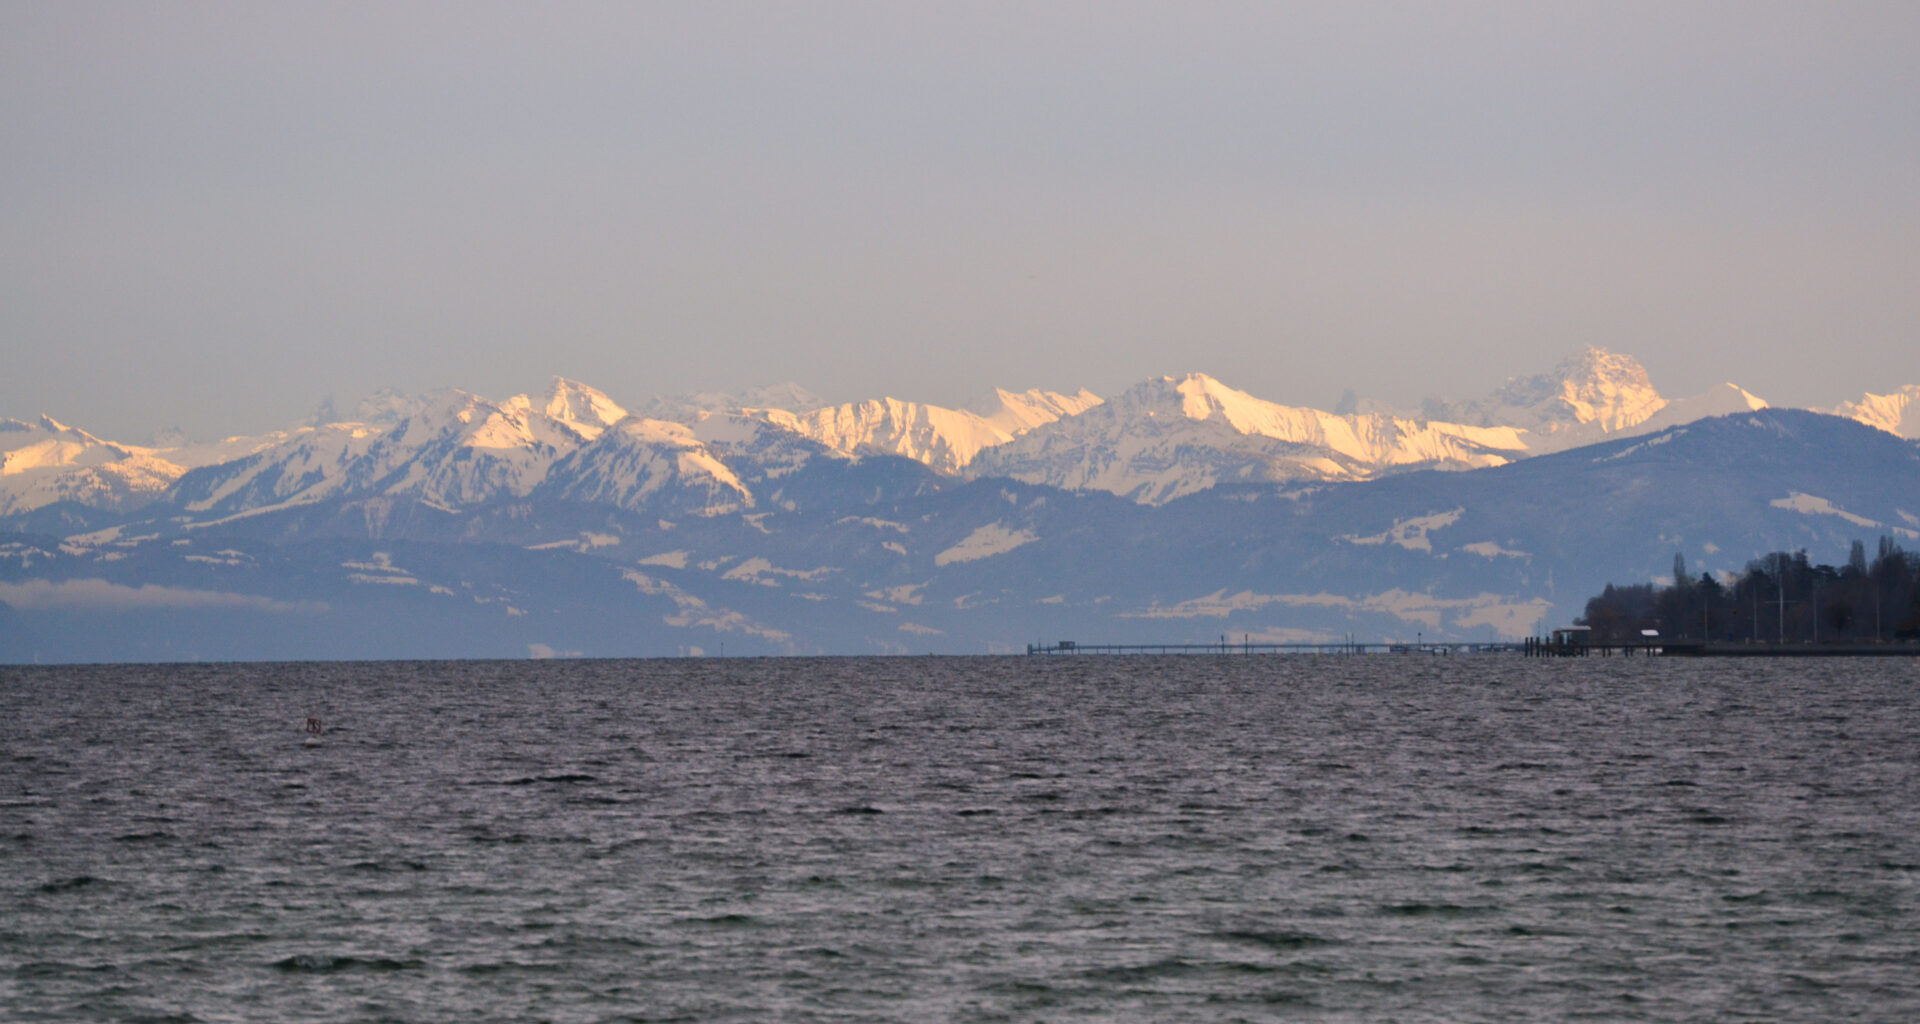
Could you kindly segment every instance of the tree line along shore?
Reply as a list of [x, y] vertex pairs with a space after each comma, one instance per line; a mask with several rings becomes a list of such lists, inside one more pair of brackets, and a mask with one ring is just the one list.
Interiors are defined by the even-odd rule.
[[1610, 584], [1589, 600], [1576, 624], [1590, 628], [1592, 645], [1640, 645], [1655, 636], [1664, 641], [1693, 641], [1706, 644], [1863, 645], [1920, 641], [1920, 554], [1905, 551], [1890, 537], [1880, 538], [1876, 556], [1869, 560], [1864, 542], [1853, 541], [1848, 560], [1840, 566], [1811, 563], [1805, 550], [1775, 552], [1754, 560], [1740, 573], [1689, 575], [1683, 555], [1675, 554], [1672, 583]]

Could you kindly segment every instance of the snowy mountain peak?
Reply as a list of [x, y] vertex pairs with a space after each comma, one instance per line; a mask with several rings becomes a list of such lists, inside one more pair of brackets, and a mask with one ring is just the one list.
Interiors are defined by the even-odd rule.
[[1570, 355], [1547, 373], [1513, 378], [1485, 399], [1434, 410], [1447, 419], [1480, 426], [1511, 425], [1541, 436], [1570, 431], [1588, 440], [1639, 425], [1661, 411], [1668, 403], [1653, 386], [1645, 368], [1633, 357], [1590, 346]]
[[1844, 402], [1834, 409], [1833, 413], [1909, 439], [1920, 439], [1920, 385], [1908, 385], [1889, 394], [1865, 394], [1859, 402]]
[[1216, 379], [1201, 373], [1193, 373], [1178, 381], [1174, 390], [1182, 397], [1181, 410], [1189, 419], [1202, 420], [1218, 414], [1242, 434], [1269, 433], [1261, 428], [1270, 426], [1276, 413], [1297, 411], [1258, 398], [1228, 386]]
[[421, 397], [412, 408], [407, 410], [394, 425], [393, 438], [399, 443], [410, 446], [421, 445], [446, 432], [470, 424], [483, 407], [499, 408], [492, 403], [476, 395], [457, 389], [444, 389]]
[[1725, 383], [1700, 394], [1667, 402], [1659, 412], [1632, 427], [1631, 433], [1647, 433], [1709, 417], [1767, 409], [1770, 403], [1734, 384]]
[[825, 408], [802, 414], [781, 410], [753, 410], [758, 416], [844, 454], [879, 453], [910, 457], [943, 473], [960, 473], [984, 450], [1004, 444], [1035, 428], [1099, 405], [1100, 399], [1084, 389], [1074, 396], [1036, 390], [1020, 393], [998, 390], [993, 401], [999, 406], [983, 412], [885, 398]]
[[877, 453], [899, 455], [915, 459], [945, 473], [958, 473], [983, 449], [1006, 442], [1011, 437], [975, 413], [891, 398], [885, 398], [836, 406], [798, 415], [780, 410], [765, 410], [768, 420], [845, 454]]
[[665, 503], [670, 510], [711, 516], [753, 507], [755, 497], [734, 472], [705, 445], [690, 426], [682, 423], [629, 415], [605, 429], [597, 439], [555, 462], [542, 486], [540, 494], [566, 501], [608, 504], [635, 511]]
[[0, 516], [27, 511], [67, 499], [98, 508], [127, 508], [146, 502], [167, 489], [183, 470], [142, 450], [107, 442], [42, 414], [35, 423], [0, 418]]
[[392, 426], [416, 410], [421, 401], [392, 387], [382, 387], [357, 403], [349, 419], [353, 421], [378, 426]]
[[688, 449], [698, 448], [702, 443], [690, 426], [678, 422], [649, 419], [636, 416], [620, 421], [616, 436], [622, 443]]
[[1360, 479], [1396, 468], [1422, 466], [1461, 468], [1498, 465], [1526, 452], [1524, 443], [1513, 428], [1486, 428], [1397, 418], [1373, 413], [1343, 415], [1267, 402], [1200, 372], [1145, 380], [1104, 404], [1038, 428], [1005, 445], [983, 453], [976, 472], [1077, 489], [1102, 489], [1146, 503], [1161, 503], [1228, 481]]
[[608, 427], [626, 417], [627, 411], [599, 390], [556, 375], [546, 392], [541, 408], [545, 416], [572, 428], [588, 441], [596, 438]]
[[124, 447], [106, 442], [83, 430], [67, 426], [43, 414], [33, 423], [9, 419], [0, 420], [0, 475], [9, 475], [31, 470], [83, 465], [95, 465], [124, 458], [129, 452]]
[[1555, 372], [1559, 377], [1556, 398], [1577, 423], [1596, 423], [1610, 431], [1632, 426], [1656, 413], [1667, 404], [1654, 387], [1645, 368], [1632, 357], [1589, 346], [1562, 363]]
[[[417, 397], [383, 388], [337, 423], [329, 400], [308, 424], [265, 435], [201, 444], [116, 445], [43, 415], [36, 421], [0, 420], [0, 517], [71, 499], [98, 508], [130, 509], [162, 497], [186, 512], [223, 515], [331, 499], [413, 499], [453, 511], [538, 492], [637, 508], [656, 503], [705, 515], [728, 509], [783, 507], [779, 482], [816, 459], [885, 454], [913, 459], [940, 473], [1008, 477], [1069, 488], [1104, 490], [1156, 504], [1227, 482], [1364, 479], [1415, 468], [1471, 469], [1765, 406], [1766, 402], [1731, 383], [1671, 402], [1658, 394], [1636, 359], [1587, 347], [1542, 374], [1514, 378], [1480, 402], [1430, 407], [1424, 417], [1363, 410], [1355, 399], [1333, 412], [1268, 402], [1201, 372], [1150, 378], [1107, 401], [1089, 392], [995, 389], [988, 399], [963, 410], [890, 398], [828, 406], [793, 384], [650, 400], [632, 411], [583, 383], [556, 376], [542, 393], [495, 401], [452, 388]], [[1844, 404], [1833, 412], [1908, 438], [1920, 438], [1920, 385]]]
[[1769, 407], [1769, 403], [1744, 389], [1730, 382], [1724, 382], [1717, 391], [1730, 394], [1738, 401], [1744, 404], [1747, 411], [1755, 411]]
[[1100, 397], [1083, 388], [1072, 395], [1033, 389], [1018, 393], [996, 388], [992, 398], [969, 409], [1011, 437], [1062, 418], [1079, 414], [1103, 401]]

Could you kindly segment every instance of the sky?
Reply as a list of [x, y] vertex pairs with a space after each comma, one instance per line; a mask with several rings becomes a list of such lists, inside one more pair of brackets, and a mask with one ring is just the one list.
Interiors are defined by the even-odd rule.
[[1000, 387], [1117, 392], [1146, 377], [1200, 371], [1273, 402], [1331, 408], [1347, 389], [1389, 405], [1478, 396], [1593, 344], [1637, 356], [1671, 397], [1733, 381], [1777, 404], [1823, 406], [1920, 380], [1920, 4], [1894, 2], [1338, 3], [836, 3], [166, 3], [0, 0], [0, 416], [56, 418], [128, 442], [171, 427], [202, 439], [289, 426], [329, 397], [344, 409], [373, 390], [457, 387], [501, 399], [567, 375], [633, 405], [651, 395], [793, 381], [834, 402], [882, 396], [966, 405]]

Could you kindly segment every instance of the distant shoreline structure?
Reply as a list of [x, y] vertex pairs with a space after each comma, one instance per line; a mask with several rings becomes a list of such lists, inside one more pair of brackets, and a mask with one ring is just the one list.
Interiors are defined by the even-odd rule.
[[1353, 655], [1416, 654], [1433, 655], [1478, 654], [1519, 655], [1528, 657], [1647, 656], [1684, 657], [1920, 657], [1920, 644], [1905, 642], [1874, 644], [1714, 644], [1695, 641], [1649, 641], [1625, 644], [1575, 644], [1530, 638], [1515, 642], [1417, 642], [1412, 644], [1383, 642], [1263, 643], [1250, 642], [1105, 644], [1062, 641], [1051, 644], [1026, 644], [1027, 656], [1116, 655]]

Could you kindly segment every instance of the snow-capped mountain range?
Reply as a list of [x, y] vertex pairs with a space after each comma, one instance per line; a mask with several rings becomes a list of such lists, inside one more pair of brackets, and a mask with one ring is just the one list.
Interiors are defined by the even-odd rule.
[[[1661, 397], [1640, 365], [1629, 357], [1590, 347], [1543, 374], [1513, 379], [1481, 400], [1434, 407], [1421, 416], [1372, 412], [1340, 414], [1267, 402], [1200, 373], [1147, 380], [1106, 402], [1090, 392], [1000, 391], [973, 409], [953, 409], [890, 398], [827, 406], [793, 384], [733, 396], [710, 394], [650, 398], [631, 411], [595, 388], [557, 377], [543, 394], [496, 401], [453, 389], [419, 397], [383, 390], [340, 419], [327, 409], [305, 425], [216, 443], [141, 446], [108, 441], [43, 416], [36, 422], [0, 419], [0, 518], [63, 503], [120, 513], [164, 501], [184, 517], [211, 520], [342, 498], [413, 502], [450, 512], [501, 500], [550, 498], [674, 514], [723, 514], [781, 504], [780, 478], [812, 459], [856, 460], [877, 455], [908, 458], [948, 477], [1000, 477], [1065, 489], [1106, 491], [1145, 504], [1163, 503], [1226, 483], [1365, 480], [1421, 468], [1476, 469], [1663, 428], [1714, 415], [1765, 408], [1766, 402], [1731, 384], [1679, 401]], [[1907, 438], [1920, 437], [1920, 385], [1869, 395], [1830, 411]]]
[[[1645, 582], [1683, 556], [1691, 571], [1724, 575], [1783, 548], [1836, 562], [1854, 542], [1920, 544], [1920, 444], [1847, 418], [1763, 408], [1469, 471], [1389, 473], [1377, 479], [1218, 484], [1163, 504], [989, 476], [966, 480], [899, 455], [850, 456], [753, 415], [708, 413], [691, 424], [629, 415], [601, 427], [578, 406], [439, 398], [383, 427], [307, 431], [309, 463], [251, 457], [189, 471], [167, 496], [129, 514], [56, 505], [0, 521], [0, 661], [511, 657], [569, 653], [614, 657], [702, 654], [989, 653], [1056, 639], [1134, 643], [1406, 641], [1510, 639], [1569, 621], [1608, 582]], [[1888, 639], [1920, 634], [1920, 604], [1870, 610]], [[572, 445], [533, 483], [518, 452]], [[1244, 440], [1243, 435], [1216, 410], [1200, 423]], [[470, 487], [510, 496], [465, 506]]]

